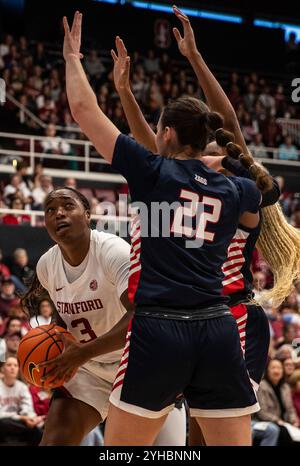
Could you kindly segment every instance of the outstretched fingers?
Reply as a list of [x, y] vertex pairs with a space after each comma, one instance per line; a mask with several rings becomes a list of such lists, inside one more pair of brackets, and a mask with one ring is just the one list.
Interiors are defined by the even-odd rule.
[[119, 36], [117, 36], [115, 42], [117, 50], [118, 56], [120, 58], [126, 58], [127, 54], [127, 50], [123, 41]]
[[173, 33], [177, 42], [179, 43], [183, 38], [182, 37], [179, 30], [178, 29], [174, 27], [173, 29]]
[[63, 21], [64, 31], [66, 35], [70, 35], [70, 30], [67, 18], [65, 15], [63, 18]]
[[118, 57], [113, 49], [111, 49], [111, 55], [115, 63], [116, 63], [116, 62], [118, 59]]

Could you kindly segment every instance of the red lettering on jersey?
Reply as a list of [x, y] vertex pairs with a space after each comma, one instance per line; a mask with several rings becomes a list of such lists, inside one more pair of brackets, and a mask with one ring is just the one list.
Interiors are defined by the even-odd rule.
[[80, 313], [81, 309], [81, 304], [80, 302], [76, 302], [75, 304], [74, 302], [74, 306], [77, 314]]
[[100, 299], [96, 299], [95, 302], [96, 308], [98, 309], [102, 309], [103, 307], [102, 303]]
[[101, 299], [94, 299], [96, 300], [91, 300], [79, 302], [72, 303], [56, 302], [56, 307], [58, 311], [59, 312], [63, 314], [78, 314], [82, 312], [84, 312], [91, 311], [99, 309], [103, 309], [103, 305]]
[[89, 300], [88, 299], [87, 304], [89, 308], [89, 310], [95, 310], [95, 302], [93, 300]]
[[81, 304], [81, 308], [82, 312], [85, 312], [89, 310], [86, 302], [84, 301], [79, 304]]

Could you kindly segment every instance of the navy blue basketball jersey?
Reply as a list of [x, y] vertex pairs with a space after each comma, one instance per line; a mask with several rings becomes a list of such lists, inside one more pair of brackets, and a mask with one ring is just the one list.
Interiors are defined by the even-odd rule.
[[130, 291], [136, 305], [155, 306], [186, 309], [201, 308], [226, 303], [229, 299], [222, 294], [222, 284], [223, 274], [221, 268], [225, 261], [229, 244], [237, 229], [239, 216], [245, 211], [258, 212], [261, 195], [253, 181], [236, 177], [230, 179], [208, 168], [199, 160], [185, 160], [171, 159], [153, 154], [127, 136], [120, 135], [116, 142], [112, 164], [127, 180], [133, 203], [139, 204], [140, 220], [133, 226], [132, 255], [135, 263], [131, 272], [139, 277], [134, 280], [135, 289]]
[[258, 226], [254, 228], [248, 228], [242, 225], [238, 225], [238, 228], [230, 243], [227, 253], [227, 258], [222, 268], [224, 276], [222, 283], [223, 287], [223, 294], [230, 297], [229, 305], [234, 306], [240, 302], [245, 302], [251, 298], [252, 298], [253, 278], [251, 270], [251, 264], [253, 252], [261, 229], [261, 222], [259, 222]]
[[[261, 230], [261, 216], [259, 223], [256, 228], [248, 228], [243, 225], [239, 224], [236, 232], [231, 241], [228, 249], [226, 262], [223, 265], [222, 270], [224, 274], [223, 285], [223, 294], [230, 297], [229, 305], [234, 306], [239, 303], [248, 301], [253, 295], [253, 278], [251, 270], [252, 255]], [[236, 175], [244, 178], [251, 179], [251, 175], [248, 170], [243, 167], [239, 161], [227, 157], [222, 161], [224, 168]], [[280, 189], [277, 182], [273, 177], [272, 181], [273, 185], [269, 190], [262, 195], [262, 199], [260, 209], [275, 204], [278, 200], [280, 196]]]

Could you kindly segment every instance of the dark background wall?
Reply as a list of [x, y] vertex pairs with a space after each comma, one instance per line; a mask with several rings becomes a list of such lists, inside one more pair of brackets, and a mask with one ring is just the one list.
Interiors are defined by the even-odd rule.
[[16, 226], [0, 225], [0, 249], [2, 250], [5, 261], [9, 259], [13, 252], [17, 248], [25, 248], [27, 251], [31, 262], [35, 265], [41, 255], [49, 249], [54, 244], [49, 237], [45, 228], [39, 227], [33, 228], [29, 226]]

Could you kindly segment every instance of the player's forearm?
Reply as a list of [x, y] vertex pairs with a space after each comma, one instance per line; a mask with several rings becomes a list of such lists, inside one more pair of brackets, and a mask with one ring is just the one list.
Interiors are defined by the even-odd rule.
[[188, 59], [197, 77], [199, 84], [203, 91], [209, 107], [211, 111], [219, 112], [224, 117], [224, 128], [234, 133], [237, 143], [242, 146], [243, 150], [247, 150], [240, 128], [238, 120], [234, 109], [218, 81], [208, 67], [199, 51], [190, 54]]
[[116, 141], [120, 132], [101, 110], [97, 103], [96, 97], [87, 79], [79, 58], [74, 54], [70, 54], [66, 61], [66, 83], [68, 100], [73, 117], [80, 127], [82, 131], [94, 145], [100, 155], [104, 157], [107, 161], [111, 163], [114, 151]]
[[150, 127], [145, 118], [130, 88], [121, 88], [123, 89], [118, 89], [118, 91], [124, 112], [131, 132], [133, 136], [137, 142], [143, 145], [152, 152], [156, 153], [155, 134]]
[[83, 345], [82, 349], [83, 349], [86, 355], [87, 360], [94, 358], [98, 356], [110, 353], [117, 350], [122, 349], [125, 345], [128, 326], [131, 319], [133, 317], [134, 311], [127, 311], [119, 322], [108, 332], [102, 336], [88, 343]]
[[73, 117], [77, 121], [80, 117], [80, 113], [84, 110], [92, 110], [94, 106], [98, 107], [96, 97], [89, 83], [81, 63], [80, 59], [76, 55], [70, 54], [66, 61], [66, 88], [68, 100]]

